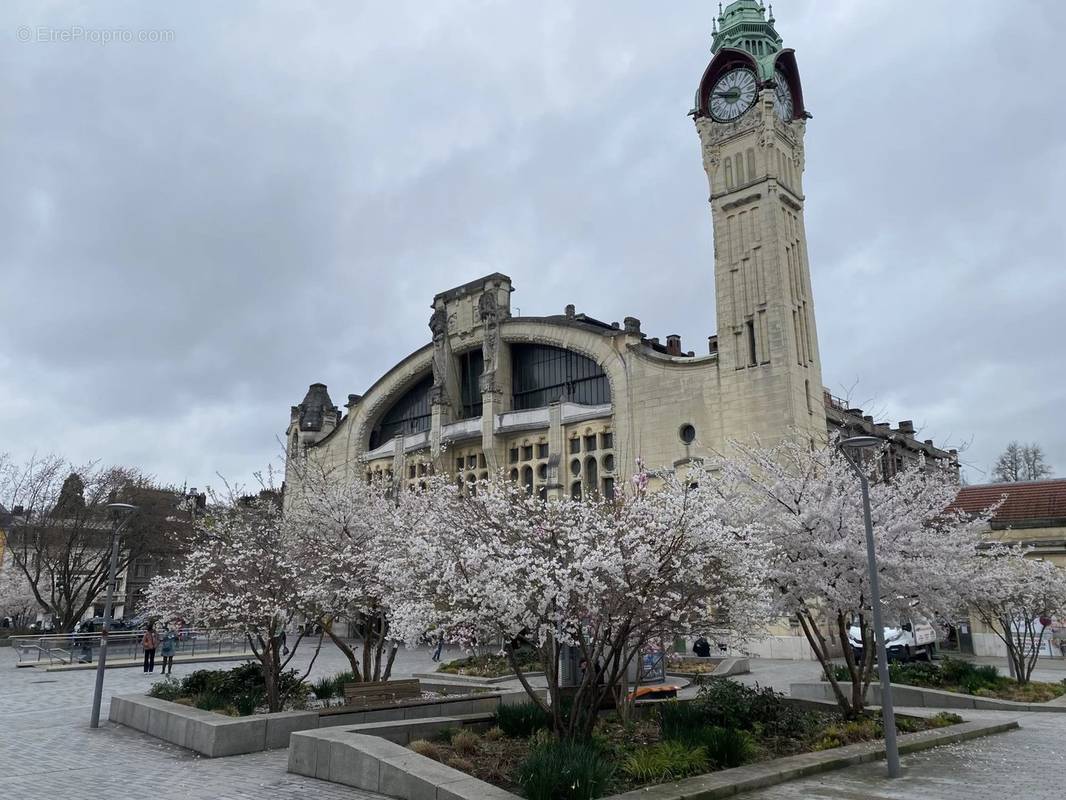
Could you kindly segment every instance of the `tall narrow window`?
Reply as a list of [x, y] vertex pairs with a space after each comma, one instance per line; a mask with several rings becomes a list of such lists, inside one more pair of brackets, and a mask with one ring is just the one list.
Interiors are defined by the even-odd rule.
[[724, 160], [724, 174], [725, 184], [727, 189], [732, 189], [734, 184], [733, 180], [732, 163], [731, 158], [727, 156]]
[[745, 181], [744, 160], [743, 153], [738, 153], [735, 159], [736, 180], [738, 185], [742, 185]]
[[482, 412], [482, 401], [479, 382], [484, 366], [482, 349], [478, 348], [462, 354], [458, 358], [459, 366], [460, 390], [462, 405], [462, 419], [480, 417]]
[[812, 405], [810, 389], [810, 380], [805, 378], [805, 389], [806, 403], [807, 409], [809, 414], [813, 414], [813, 410]]
[[523, 468], [522, 475], [522, 481], [527, 493], [531, 495], [533, 491], [534, 480], [533, 477], [533, 471], [531, 467], [527, 466]]
[[755, 157], [755, 152], [753, 148], [748, 148], [746, 152], [747, 162], [747, 172], [749, 181], [754, 180], [756, 176]]
[[745, 323], [746, 327], [748, 350], [748, 365], [753, 366], [757, 365], [756, 342], [754, 324], [754, 320], [749, 320]]

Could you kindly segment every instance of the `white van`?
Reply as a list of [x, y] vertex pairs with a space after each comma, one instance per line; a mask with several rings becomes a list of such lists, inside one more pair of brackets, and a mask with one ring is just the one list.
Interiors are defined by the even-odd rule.
[[[932, 660], [938, 636], [936, 628], [930, 624], [913, 621], [906, 621], [899, 628], [885, 627], [884, 633], [886, 652], [889, 661]], [[848, 640], [858, 662], [862, 657], [862, 648], [861, 633], [858, 626], [851, 626], [848, 631]]]

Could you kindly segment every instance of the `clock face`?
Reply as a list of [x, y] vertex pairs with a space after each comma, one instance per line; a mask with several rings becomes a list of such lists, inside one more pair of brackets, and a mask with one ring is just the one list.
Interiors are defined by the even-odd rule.
[[708, 102], [712, 118], [720, 122], [730, 122], [737, 119], [754, 104], [757, 94], [757, 80], [754, 72], [745, 68], [737, 68], [725, 73], [714, 85]]
[[775, 96], [774, 101], [775, 111], [782, 120], [789, 123], [794, 117], [794, 106], [791, 92], [786, 77], [780, 70], [775, 70]]

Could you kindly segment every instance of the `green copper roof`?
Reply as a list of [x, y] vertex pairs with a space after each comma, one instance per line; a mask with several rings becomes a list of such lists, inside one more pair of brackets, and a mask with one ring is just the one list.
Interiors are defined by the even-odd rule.
[[759, 64], [760, 77], [765, 80], [773, 78], [775, 56], [782, 48], [782, 40], [774, 28], [774, 19], [771, 5], [768, 13], [760, 0], [734, 0], [723, 9], [719, 3], [719, 14], [714, 22], [711, 52], [716, 54], [723, 48], [733, 48], [743, 50], [752, 55]]

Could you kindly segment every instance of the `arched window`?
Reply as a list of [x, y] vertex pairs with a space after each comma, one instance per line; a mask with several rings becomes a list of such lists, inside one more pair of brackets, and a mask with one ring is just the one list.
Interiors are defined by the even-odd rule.
[[408, 435], [429, 430], [431, 425], [431, 413], [429, 395], [433, 380], [431, 374], [420, 381], [403, 395], [381, 418], [371, 435], [369, 448], [374, 449], [400, 434]]
[[734, 183], [733, 179], [732, 162], [731, 157], [726, 156], [724, 160], [724, 176], [726, 188], [729, 189], [733, 188]]
[[609, 380], [601, 367], [594, 361], [575, 352], [551, 346], [528, 344], [516, 344], [511, 346], [513, 406], [515, 410], [539, 408], [562, 399], [586, 405], [599, 405], [611, 402]]
[[598, 466], [595, 457], [590, 456], [586, 459], [585, 466], [585, 472], [586, 494], [591, 495], [598, 492], [599, 488], [598, 483]]
[[743, 184], [745, 181], [744, 158], [743, 153], [738, 153], [735, 160], [736, 179], [738, 185]]
[[582, 495], [582, 485], [580, 481], [574, 481], [571, 485], [571, 499], [576, 501], [581, 499]]
[[529, 466], [523, 467], [522, 476], [522, 481], [527, 493], [531, 495], [533, 491], [533, 469]]

